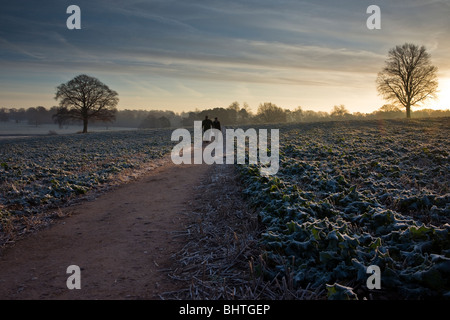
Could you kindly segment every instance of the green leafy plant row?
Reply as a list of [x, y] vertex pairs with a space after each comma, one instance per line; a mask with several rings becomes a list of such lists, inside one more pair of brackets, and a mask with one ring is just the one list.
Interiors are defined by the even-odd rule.
[[[285, 126], [280, 129], [280, 169], [276, 176], [265, 177], [260, 175], [260, 167], [253, 165], [239, 166], [247, 197], [252, 205], [258, 208], [261, 221], [265, 229], [260, 239], [267, 265], [265, 276], [271, 279], [289, 274], [297, 287], [325, 288], [329, 298], [356, 299], [366, 297], [371, 293], [380, 298], [416, 299], [421, 298], [444, 298], [450, 296], [450, 196], [448, 192], [448, 175], [450, 171], [448, 159], [448, 118], [430, 123], [426, 121], [404, 122], [384, 122], [382, 126], [374, 122], [357, 122], [336, 124]], [[366, 268], [371, 265], [380, 266], [382, 291], [368, 290]], [[425, 145], [428, 151], [423, 153]]]

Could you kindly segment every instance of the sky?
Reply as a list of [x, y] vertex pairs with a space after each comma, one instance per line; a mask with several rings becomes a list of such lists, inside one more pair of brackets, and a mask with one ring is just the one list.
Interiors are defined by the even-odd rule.
[[[377, 93], [375, 82], [378, 73], [383, 68], [389, 49], [407, 42], [425, 46], [431, 57], [432, 63], [439, 68], [439, 100], [432, 101], [423, 107], [450, 109], [450, 0], [378, 0], [312, 1], [286, 0], [135, 0], [122, 1], [114, 0], [48, 0], [32, 1], [16, 0], [2, 2], [0, 6], [0, 108], [24, 108], [42, 106], [49, 108], [59, 104], [54, 98], [57, 86], [70, 80], [80, 74], [86, 74], [97, 78], [119, 94], [119, 109], [144, 109], [171, 110], [177, 112], [228, 106], [233, 102], [247, 103], [254, 112], [260, 103], [271, 102], [283, 108], [292, 109], [300, 106], [305, 110], [330, 111], [334, 105], [345, 105], [350, 112], [372, 112], [386, 103]], [[65, 12], [70, 5], [77, 5], [81, 10], [81, 29], [67, 29], [66, 22], [71, 15]], [[381, 29], [368, 29], [366, 22], [371, 15], [366, 9], [371, 5], [378, 5], [381, 11]]]

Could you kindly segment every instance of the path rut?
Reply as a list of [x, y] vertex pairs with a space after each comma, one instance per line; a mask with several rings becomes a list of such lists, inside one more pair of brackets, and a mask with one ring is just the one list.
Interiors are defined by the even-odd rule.
[[[153, 170], [145, 176], [116, 188], [90, 201], [61, 209], [71, 216], [58, 220], [50, 227], [30, 235], [19, 241], [12, 247], [6, 249], [0, 258], [0, 299], [159, 299], [159, 294], [179, 289], [180, 284], [170, 279], [165, 271], [173, 264], [171, 256], [183, 246], [181, 238], [174, 237], [178, 231], [184, 230], [187, 219], [183, 212], [195, 193], [195, 188], [208, 173], [209, 165], [176, 165], [170, 163]], [[65, 284], [69, 276], [66, 272], [69, 265], [78, 265], [81, 269], [81, 289], [69, 290]]]

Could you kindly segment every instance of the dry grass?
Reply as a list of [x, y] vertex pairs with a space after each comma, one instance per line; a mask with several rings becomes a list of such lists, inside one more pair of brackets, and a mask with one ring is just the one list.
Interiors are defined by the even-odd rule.
[[187, 213], [191, 219], [186, 231], [177, 233], [173, 237], [185, 237], [186, 245], [174, 256], [176, 263], [168, 275], [173, 279], [184, 282], [186, 289], [175, 292], [167, 292], [159, 296], [163, 299], [204, 300], [217, 300], [221, 299], [232, 300], [256, 300], [261, 299], [268, 300], [291, 299], [318, 299], [323, 293], [307, 289], [294, 289], [291, 277], [279, 277], [269, 281], [263, 277], [266, 266], [258, 239], [261, 232], [257, 213], [248, 207], [241, 192], [241, 187], [237, 173], [232, 165], [216, 165], [211, 168], [211, 174], [197, 190], [197, 195]]

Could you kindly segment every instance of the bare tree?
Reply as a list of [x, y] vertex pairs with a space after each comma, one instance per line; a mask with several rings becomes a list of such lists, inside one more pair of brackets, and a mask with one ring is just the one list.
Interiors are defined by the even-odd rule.
[[58, 109], [55, 118], [61, 120], [71, 119], [83, 121], [83, 133], [87, 133], [87, 129], [89, 120], [109, 122], [115, 120], [116, 107], [119, 101], [117, 92], [114, 91], [97, 79], [83, 74], [78, 76], [66, 83], [58, 86], [55, 99], [60, 100]]
[[5, 108], [0, 108], [0, 122], [8, 122], [9, 120], [9, 110]]
[[407, 43], [401, 46], [397, 46], [389, 51], [384, 69], [378, 74], [377, 83], [377, 90], [384, 99], [403, 106], [406, 108], [407, 119], [411, 117], [411, 107], [430, 98], [436, 98], [435, 94], [438, 86], [437, 75], [437, 68], [431, 64], [430, 55], [426, 51], [425, 47]]
[[260, 104], [257, 111], [257, 117], [261, 123], [271, 123], [286, 122], [287, 118], [287, 115], [284, 109], [273, 104], [269, 102], [265, 102], [267, 103]]
[[345, 106], [341, 104], [342, 105], [337, 106], [337, 105], [334, 106], [330, 114], [331, 117], [333, 118], [340, 119], [344, 119], [350, 116], [350, 113]]
[[397, 106], [390, 104], [386, 104], [384, 105], [378, 109], [379, 112], [383, 112], [387, 113], [388, 112], [401, 112], [401, 111]]
[[43, 106], [39, 106], [37, 107], [31, 107], [26, 110], [26, 115], [28, 119], [28, 123], [31, 125], [35, 125], [37, 127], [42, 124], [48, 122], [50, 119], [50, 117], [47, 110]]
[[300, 106], [299, 106], [291, 112], [291, 118], [293, 122], [302, 122], [304, 120], [305, 114], [303, 108]]

